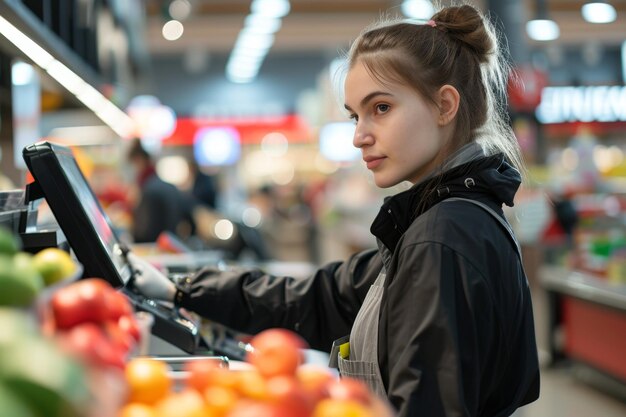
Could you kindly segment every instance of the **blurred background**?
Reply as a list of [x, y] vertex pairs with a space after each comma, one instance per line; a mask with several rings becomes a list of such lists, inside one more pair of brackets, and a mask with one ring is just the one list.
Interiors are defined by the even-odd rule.
[[[384, 197], [409, 187], [405, 184], [378, 191], [351, 143], [354, 126], [343, 109], [340, 68], [351, 41], [364, 27], [382, 18], [403, 16], [426, 21], [434, 12], [429, 0], [0, 0], [0, 190], [22, 189], [29, 179], [20, 153], [24, 146], [43, 139], [70, 146], [91, 186], [121, 236], [145, 254], [217, 252], [234, 263], [281, 263], [302, 274], [318, 265], [376, 245], [368, 229]], [[523, 247], [525, 267], [534, 295], [540, 354], [545, 368], [541, 399], [518, 413], [527, 416], [626, 416], [626, 26], [626, 0], [597, 1], [549, 0], [469, 0], [486, 13], [507, 37], [516, 81], [509, 84], [509, 109], [512, 124], [530, 171], [530, 178], [507, 213]], [[145, 182], [154, 175], [179, 204], [173, 225], [139, 226], [138, 214]]]

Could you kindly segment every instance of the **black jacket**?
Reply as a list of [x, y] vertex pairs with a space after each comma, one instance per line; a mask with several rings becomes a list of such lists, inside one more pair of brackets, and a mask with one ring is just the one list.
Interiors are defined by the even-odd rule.
[[441, 202], [450, 197], [462, 197], [480, 201], [502, 215], [502, 204], [512, 205], [521, 177], [499, 154], [462, 165], [386, 200], [371, 227], [372, 233], [378, 238], [380, 249], [356, 254], [346, 261], [328, 264], [306, 279], [269, 276], [258, 270], [233, 270], [219, 273], [213, 269], [205, 269], [196, 276], [190, 287], [179, 291], [180, 304], [206, 317], [245, 332], [254, 333], [269, 327], [288, 327], [305, 337], [313, 348], [328, 350], [334, 339], [347, 335], [369, 288], [385, 263], [387, 273], [379, 326], [379, 363], [389, 399], [401, 416], [508, 416], [518, 407], [536, 399], [539, 392], [539, 376], [530, 291], [515, 244], [503, 227], [482, 208], [466, 201]]
[[149, 242], [155, 242], [161, 232], [166, 231], [176, 233], [178, 224], [184, 219], [185, 211], [183, 195], [174, 185], [164, 181], [155, 173], [146, 178], [141, 187], [141, 195], [138, 204], [133, 213], [133, 226], [132, 231], [134, 242], [138, 243]]

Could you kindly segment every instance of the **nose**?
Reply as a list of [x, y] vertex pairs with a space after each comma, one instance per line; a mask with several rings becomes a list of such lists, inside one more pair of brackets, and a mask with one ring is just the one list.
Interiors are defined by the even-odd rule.
[[361, 147], [369, 145], [373, 143], [373, 136], [368, 132], [363, 129], [359, 129], [358, 125], [353, 138], [353, 145], [357, 148], [361, 148]]

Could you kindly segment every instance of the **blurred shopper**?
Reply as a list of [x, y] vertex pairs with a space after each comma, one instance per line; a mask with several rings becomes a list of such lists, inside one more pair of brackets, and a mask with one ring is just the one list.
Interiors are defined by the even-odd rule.
[[139, 139], [134, 139], [129, 149], [127, 157], [132, 167], [139, 193], [138, 200], [133, 210], [133, 220], [131, 230], [134, 242], [138, 243], [149, 242], [155, 242], [160, 233], [164, 231], [176, 233], [179, 225], [185, 217], [185, 200], [179, 190], [173, 185], [162, 180], [158, 175], [150, 155], [143, 147]]
[[214, 177], [203, 172], [195, 160], [191, 159], [189, 162], [190, 172], [193, 178], [193, 182], [191, 188], [191, 193], [197, 203], [201, 204], [211, 209], [217, 209], [218, 189]]
[[[507, 122], [505, 96], [508, 71], [500, 55], [495, 34], [489, 24], [472, 6], [444, 7], [425, 24], [403, 21], [383, 24], [364, 32], [351, 46], [345, 90], [345, 105], [356, 123], [354, 142], [379, 187], [390, 187], [407, 180], [413, 187], [386, 200], [370, 229], [378, 241], [378, 250], [359, 252], [344, 262], [329, 263], [306, 280], [269, 276], [258, 270], [232, 270], [203, 269], [188, 285], [178, 288], [156, 272], [141, 275], [137, 285], [148, 295], [166, 299], [233, 328], [251, 333], [273, 326], [287, 327], [303, 335], [314, 349], [329, 349], [333, 340], [349, 334], [349, 355], [331, 354], [342, 374], [362, 379], [381, 396], [386, 396], [401, 416], [510, 416], [515, 409], [536, 399], [539, 393], [539, 373], [530, 293], [516, 241], [502, 212], [502, 204], [511, 205], [524, 171], [517, 142]], [[150, 266], [136, 260], [147, 272]]]

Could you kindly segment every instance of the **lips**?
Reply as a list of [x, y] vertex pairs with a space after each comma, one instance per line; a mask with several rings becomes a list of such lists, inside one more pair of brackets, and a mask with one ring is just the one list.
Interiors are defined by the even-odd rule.
[[372, 170], [379, 166], [383, 161], [386, 157], [370, 156], [364, 156], [363, 159], [365, 162], [368, 169]]

